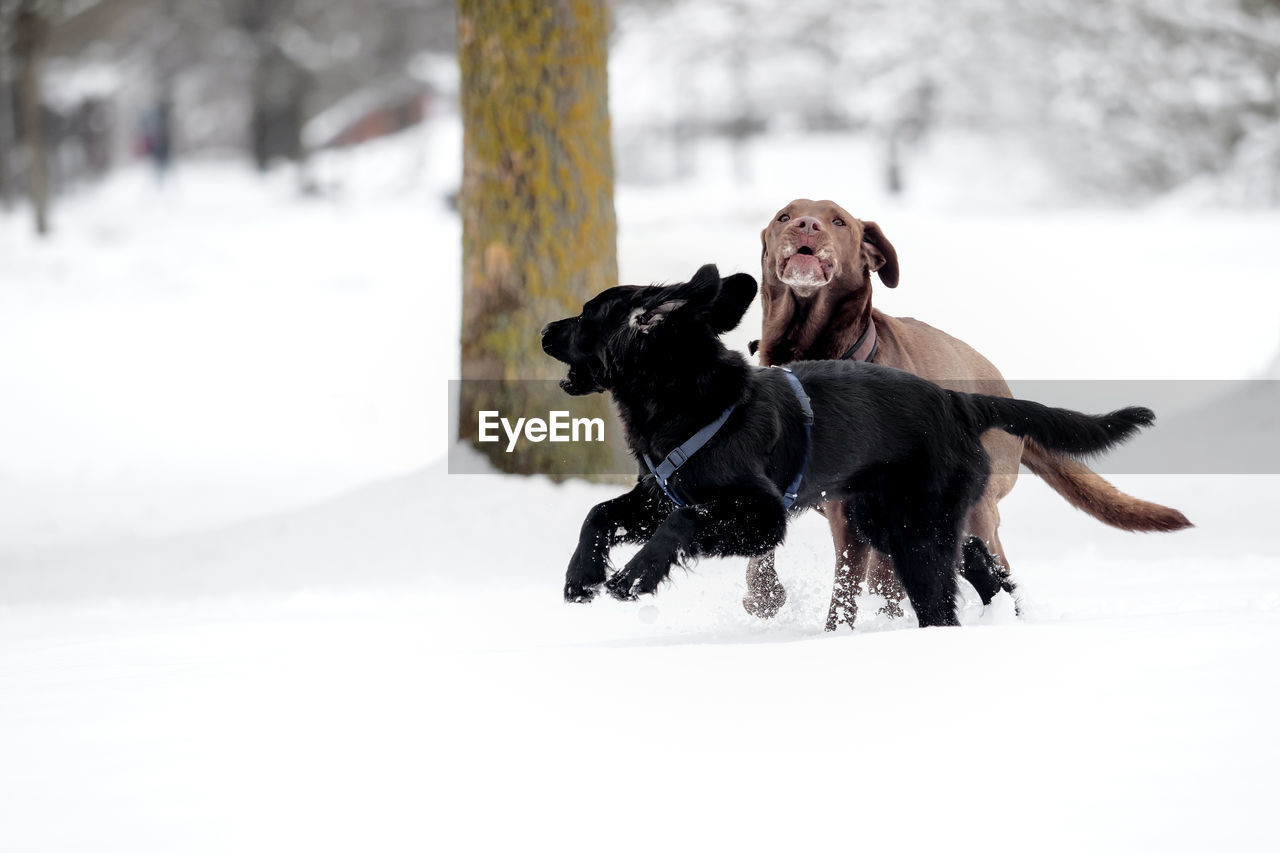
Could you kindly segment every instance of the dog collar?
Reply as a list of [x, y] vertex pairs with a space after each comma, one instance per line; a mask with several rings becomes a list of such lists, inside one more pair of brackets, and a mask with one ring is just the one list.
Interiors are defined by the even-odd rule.
[[862, 362], [873, 362], [878, 348], [878, 336], [874, 322], [871, 317], [868, 317], [868, 325], [854, 345], [841, 356], [841, 360], [852, 360]]
[[[841, 356], [840, 360], [852, 360], [864, 362], [873, 362], [878, 348], [878, 335], [873, 321], [869, 316], [868, 325], [853, 346]], [[751, 355], [755, 355], [759, 349], [760, 339], [749, 341], [748, 350]]]

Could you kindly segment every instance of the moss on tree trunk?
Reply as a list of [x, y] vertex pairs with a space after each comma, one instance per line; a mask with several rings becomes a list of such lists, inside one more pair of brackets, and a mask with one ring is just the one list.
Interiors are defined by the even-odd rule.
[[[461, 335], [462, 391], [459, 434], [489, 456], [502, 470], [563, 476], [608, 468], [611, 452], [602, 445], [527, 443], [508, 455], [503, 444], [475, 444], [476, 410], [487, 407], [512, 416], [545, 416], [546, 393], [539, 394], [516, 380], [560, 378], [566, 369], [541, 352], [538, 330], [551, 320], [577, 313], [584, 300], [617, 282], [612, 151], [607, 99], [607, 10], [603, 0], [459, 0], [458, 33], [464, 128], [464, 171], [459, 203], [463, 224], [463, 313]], [[599, 415], [613, 420], [606, 397], [593, 402]], [[466, 380], [506, 380], [501, 387]]]

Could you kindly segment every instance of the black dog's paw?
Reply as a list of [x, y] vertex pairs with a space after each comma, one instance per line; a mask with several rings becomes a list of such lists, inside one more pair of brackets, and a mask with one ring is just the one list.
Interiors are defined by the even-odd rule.
[[606, 589], [613, 598], [622, 601], [630, 601], [635, 600], [642, 591], [639, 577], [625, 570], [617, 573], [606, 582]]
[[598, 592], [593, 585], [581, 583], [571, 580], [566, 582], [563, 593], [565, 601], [571, 603], [588, 603], [592, 601]]
[[640, 595], [654, 594], [663, 576], [650, 571], [639, 570], [631, 565], [615, 574], [606, 582], [606, 588], [610, 595], [616, 599], [623, 601], [629, 601], [636, 600]]
[[596, 588], [606, 580], [607, 560], [589, 550], [581, 546], [572, 555], [566, 575], [566, 581], [564, 589], [564, 597], [567, 602], [585, 603], [591, 601], [596, 595]]

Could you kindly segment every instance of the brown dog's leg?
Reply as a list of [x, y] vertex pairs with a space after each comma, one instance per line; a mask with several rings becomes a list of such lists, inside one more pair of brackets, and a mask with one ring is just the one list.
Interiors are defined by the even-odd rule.
[[855, 625], [857, 613], [856, 597], [866, 573], [867, 562], [872, 549], [865, 537], [849, 517], [849, 506], [843, 502], [829, 502], [823, 506], [831, 529], [836, 552], [836, 561], [831, 601], [825, 630], [833, 631], [843, 624], [852, 629]]
[[743, 600], [743, 605], [748, 613], [759, 618], [772, 618], [786, 602], [786, 592], [776, 575], [774, 551], [763, 555], [749, 559], [746, 572], [747, 593]]
[[906, 595], [905, 591], [894, 570], [892, 558], [878, 551], [872, 550], [869, 557], [868, 573], [868, 592], [882, 596], [886, 601], [878, 613], [891, 617], [901, 617], [904, 612], [900, 604]]
[[847, 625], [851, 630], [856, 623], [857, 609], [856, 597], [864, 576], [870, 550], [864, 547], [852, 546], [839, 550], [837, 556], [831, 601], [825, 629], [833, 632], [841, 625]]
[[1008, 563], [998, 536], [998, 530], [1000, 519], [998, 508], [994, 502], [984, 500], [975, 506], [970, 516], [968, 527], [968, 533], [979, 537], [983, 540], [992, 556], [996, 558], [1002, 567], [1008, 570]]

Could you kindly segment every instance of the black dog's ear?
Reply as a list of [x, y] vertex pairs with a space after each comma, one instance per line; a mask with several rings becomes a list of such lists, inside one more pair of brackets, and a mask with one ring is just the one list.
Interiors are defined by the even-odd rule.
[[756, 280], [750, 274], [738, 273], [721, 280], [719, 293], [708, 315], [709, 323], [718, 335], [724, 333], [736, 327], [754, 299], [758, 288]]
[[683, 294], [693, 301], [702, 302], [707, 305], [716, 299], [721, 287], [721, 281], [716, 264], [706, 264], [698, 269], [690, 281], [681, 288]]
[[661, 304], [649, 309], [638, 308], [633, 311], [628, 323], [642, 333], [647, 334], [661, 323], [673, 312], [691, 302], [697, 311], [713, 304], [720, 290], [720, 280], [716, 266], [711, 263], [700, 268], [688, 283], [660, 287], [669, 295]]
[[686, 304], [687, 300], [683, 299], [670, 299], [651, 309], [646, 310], [638, 308], [633, 311], [629, 322], [632, 327], [638, 329], [641, 333], [646, 334], [663, 322], [670, 313]]

